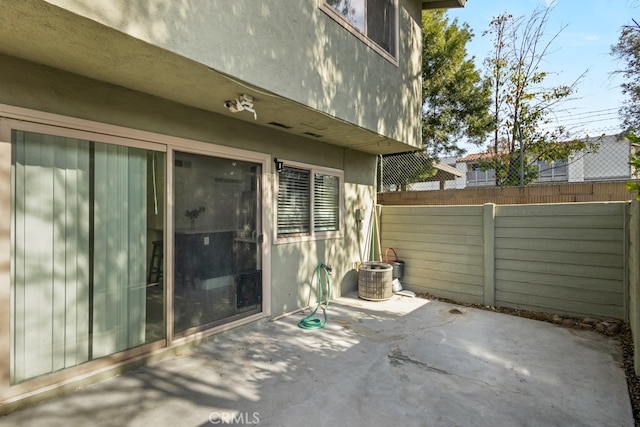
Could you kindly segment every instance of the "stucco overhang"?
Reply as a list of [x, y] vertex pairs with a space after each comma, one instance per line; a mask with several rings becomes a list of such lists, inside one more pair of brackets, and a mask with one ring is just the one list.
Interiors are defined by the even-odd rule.
[[464, 7], [467, 0], [422, 0], [422, 10], [430, 9], [434, 9], [455, 8]]
[[[298, 135], [313, 141], [318, 141], [374, 154], [383, 154], [413, 150], [417, 148], [339, 119], [330, 115], [248, 84], [197, 62], [150, 44], [46, 2], [35, 0], [1, 1], [3, 11], [0, 15], [0, 53], [38, 63], [169, 100], [236, 119]], [[232, 113], [224, 105], [224, 101], [234, 99], [243, 94], [253, 96], [257, 119], [247, 111]]]

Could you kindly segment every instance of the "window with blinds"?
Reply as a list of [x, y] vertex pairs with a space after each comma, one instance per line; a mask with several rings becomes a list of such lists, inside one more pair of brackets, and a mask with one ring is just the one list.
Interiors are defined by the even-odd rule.
[[339, 181], [337, 176], [318, 173], [316, 172], [314, 180], [314, 232], [335, 231], [339, 230]]
[[330, 171], [319, 168], [309, 168], [290, 166], [285, 166], [282, 171], [278, 173], [277, 239], [283, 241], [298, 237], [316, 239], [334, 237], [342, 231], [341, 218], [341, 187], [342, 175], [340, 171]]
[[278, 236], [291, 236], [303, 234], [308, 234], [310, 231], [310, 208], [311, 204], [310, 195], [310, 172], [305, 170], [285, 167], [279, 174], [278, 209]]

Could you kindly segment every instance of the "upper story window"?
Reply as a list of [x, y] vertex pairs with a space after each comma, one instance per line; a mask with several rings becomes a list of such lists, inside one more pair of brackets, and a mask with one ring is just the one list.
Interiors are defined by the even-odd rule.
[[375, 49], [396, 58], [397, 48], [397, 34], [398, 30], [397, 19], [397, 0], [322, 0], [321, 8], [339, 22], [343, 23], [350, 31], [367, 42]]
[[568, 176], [568, 165], [566, 161], [561, 159], [556, 161], [548, 162], [540, 160], [537, 163], [539, 171], [538, 181], [566, 181]]

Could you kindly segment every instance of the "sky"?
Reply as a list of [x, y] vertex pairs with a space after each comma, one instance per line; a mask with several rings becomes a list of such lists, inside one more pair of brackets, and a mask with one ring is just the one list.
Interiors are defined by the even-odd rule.
[[[611, 55], [611, 46], [617, 43], [621, 27], [632, 23], [632, 17], [640, 22], [640, 0], [556, 0], [546, 27], [546, 34], [555, 34], [564, 26], [558, 37], [551, 45], [550, 52], [540, 69], [551, 74], [544, 83], [554, 86], [565, 84], [569, 85], [585, 73], [578, 84], [576, 94], [556, 112], [556, 117], [577, 137], [619, 133], [621, 129], [618, 110], [626, 98], [621, 92], [620, 84], [624, 81], [621, 75], [612, 74], [625, 64]], [[518, 17], [528, 17], [535, 8], [549, 5], [551, 0], [468, 0], [464, 8], [448, 10], [449, 18], [468, 23], [474, 34], [473, 38], [467, 45], [468, 55], [475, 57], [476, 66], [482, 71], [482, 62], [491, 52], [491, 37], [481, 35], [487, 29], [492, 18], [506, 12]]]

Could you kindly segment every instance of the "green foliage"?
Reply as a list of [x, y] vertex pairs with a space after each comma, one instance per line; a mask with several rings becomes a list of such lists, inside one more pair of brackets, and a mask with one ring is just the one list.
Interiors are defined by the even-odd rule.
[[472, 59], [467, 57], [466, 45], [473, 36], [468, 24], [459, 25], [457, 20], [450, 22], [444, 10], [423, 11], [422, 18], [423, 41], [422, 64], [422, 120], [422, 134], [424, 150], [420, 152], [383, 156], [380, 163], [383, 189], [394, 186], [399, 190], [406, 190], [408, 184], [423, 181], [433, 176], [437, 171], [433, 166], [435, 159], [444, 154], [460, 154], [464, 151], [457, 145], [462, 139], [481, 144], [492, 126], [492, 122], [488, 109], [490, 105], [490, 90], [487, 80], [483, 80]]
[[[640, 172], [640, 155], [636, 151], [630, 158], [630, 164], [633, 170], [632, 175], [637, 177]], [[630, 182], [626, 183], [626, 188], [631, 191], [636, 192], [636, 199], [640, 201], [640, 182]], [[625, 136], [631, 143], [636, 148], [640, 147], [640, 137], [634, 134], [629, 134]]]
[[626, 81], [621, 84], [624, 94], [628, 96], [628, 101], [620, 110], [620, 114], [623, 120], [624, 126], [628, 129], [640, 129], [640, 24], [634, 21], [635, 25], [631, 25], [623, 27], [617, 44], [612, 47], [612, 54], [626, 62], [625, 69], [618, 71], [625, 77]]
[[550, 87], [543, 86], [548, 73], [539, 69], [559, 32], [547, 37], [544, 30], [553, 6], [535, 10], [528, 19], [516, 18], [506, 13], [496, 17], [491, 21], [489, 29], [482, 34], [492, 36], [493, 51], [485, 61], [486, 73], [491, 83], [493, 93], [492, 106], [494, 125], [493, 139], [486, 157], [479, 163], [482, 169], [496, 169], [496, 183], [501, 186], [526, 185], [538, 177], [536, 163], [540, 160], [549, 162], [568, 159], [572, 154], [588, 147], [594, 149], [594, 144], [588, 140], [568, 140], [568, 132], [562, 127], [549, 128], [554, 110], [575, 91], [577, 80], [571, 85]]
[[467, 23], [460, 25], [457, 20], [450, 22], [444, 10], [422, 11], [423, 34], [422, 76], [423, 114], [422, 135], [426, 153], [432, 158], [444, 154], [460, 154], [464, 152], [458, 145], [459, 141], [464, 138], [471, 142], [482, 143], [493, 125], [489, 112], [490, 100], [490, 89], [488, 80], [482, 78], [475, 66], [472, 58], [467, 58], [466, 44], [474, 37]]

